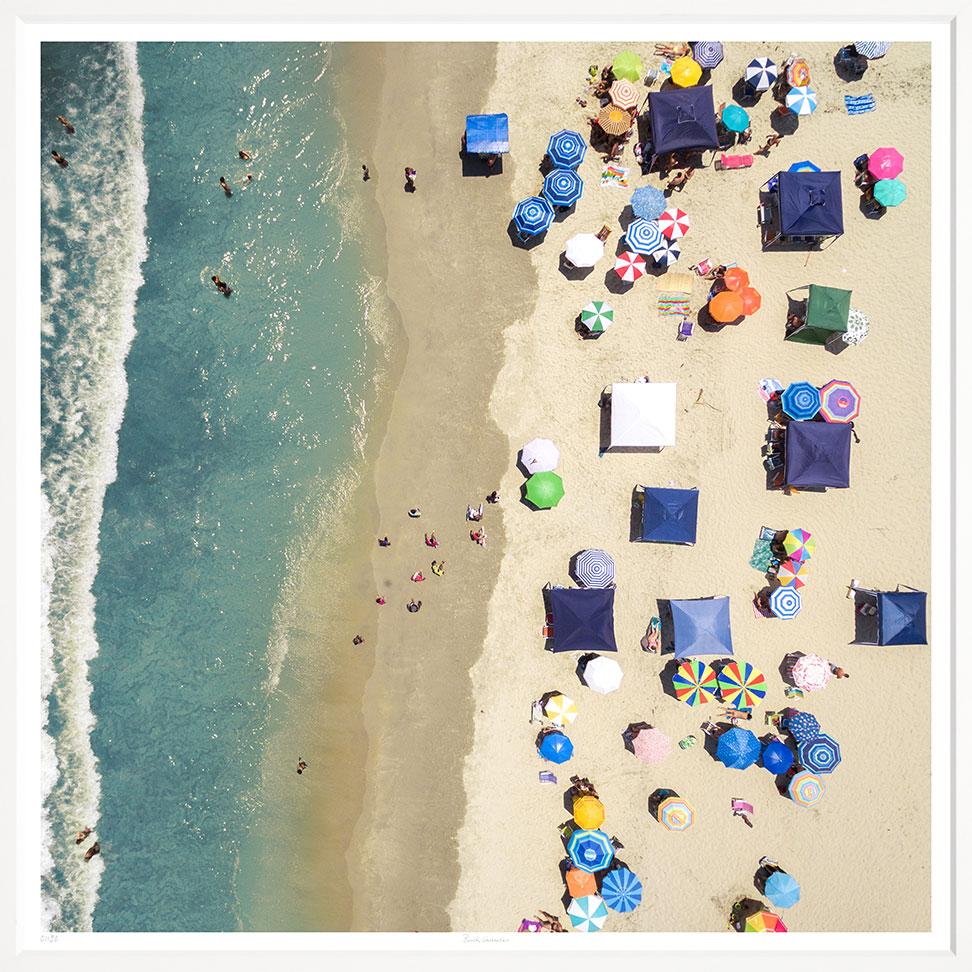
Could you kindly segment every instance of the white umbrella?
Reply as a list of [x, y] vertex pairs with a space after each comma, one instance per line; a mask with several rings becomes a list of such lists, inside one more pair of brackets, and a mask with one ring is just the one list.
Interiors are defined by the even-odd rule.
[[592, 267], [604, 256], [604, 243], [595, 234], [587, 233], [581, 233], [574, 236], [567, 242], [565, 255], [568, 262], [577, 268], [587, 268]]
[[846, 332], [842, 333], [842, 341], [847, 345], [858, 345], [864, 340], [869, 331], [869, 319], [864, 313], [857, 309], [851, 308], [849, 312], [847, 328]]
[[608, 694], [619, 688], [623, 677], [623, 672], [620, 666], [614, 659], [599, 655], [589, 661], [584, 667], [584, 680], [587, 686], [600, 694]]
[[832, 678], [830, 663], [819, 655], [813, 654], [808, 654], [800, 657], [794, 664], [791, 671], [791, 675], [796, 686], [806, 691], [814, 691], [824, 688]]
[[559, 451], [551, 440], [542, 438], [535, 438], [524, 446], [521, 453], [521, 462], [531, 475], [538, 472], [553, 471], [558, 467], [560, 455]]

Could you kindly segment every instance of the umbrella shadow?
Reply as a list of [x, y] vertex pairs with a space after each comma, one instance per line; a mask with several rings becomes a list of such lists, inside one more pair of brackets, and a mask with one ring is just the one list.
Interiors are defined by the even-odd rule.
[[868, 60], [854, 51], [849, 45], [839, 49], [834, 55], [833, 62], [835, 72], [840, 80], [848, 83], [862, 80], [868, 67]]
[[659, 672], [658, 677], [662, 687], [663, 693], [677, 700], [673, 679], [678, 670], [680, 662], [673, 658], [668, 661]]
[[[863, 644], [876, 645], [879, 640], [879, 634], [878, 617], [876, 612], [877, 606], [877, 600], [875, 596], [864, 591], [854, 590], [855, 623], [855, 634], [854, 641], [850, 644]], [[861, 610], [865, 607], [869, 609], [866, 613]], [[875, 613], [870, 613], [871, 609]]]
[[718, 322], [710, 314], [707, 303], [698, 310], [696, 319], [698, 326], [703, 330], [709, 333], [719, 333], [727, 327], [733, 327], [739, 325], [744, 320], [744, 316], [741, 316], [732, 322]]
[[576, 212], [576, 202], [570, 206], [566, 207], [554, 207], [554, 223], [561, 223]]
[[670, 599], [656, 599], [657, 611], [657, 616], [660, 620], [662, 641], [660, 654], [675, 653], [675, 639], [674, 622]]
[[459, 153], [461, 164], [461, 175], [465, 178], [476, 178], [483, 177], [487, 178], [493, 175], [501, 175], [503, 171], [503, 154], [498, 154], [492, 168], [488, 164], [486, 158], [477, 154], [467, 153], [463, 144]]
[[559, 254], [559, 269], [563, 276], [572, 281], [581, 281], [586, 279], [593, 271], [595, 267], [584, 268], [576, 267], [569, 263], [566, 258], [566, 249]]
[[622, 236], [626, 233], [629, 226], [637, 218], [634, 213], [632, 206], [629, 203], [624, 207], [619, 215], [618, 219], [622, 232]]
[[792, 674], [793, 667], [800, 658], [805, 656], [806, 653], [802, 651], [794, 651], [785, 655], [778, 667], [780, 675], [785, 684], [791, 687], [797, 687]]
[[775, 110], [770, 114], [770, 125], [774, 132], [782, 136], [792, 135], [796, 133], [799, 127], [799, 117], [787, 109], [785, 113]]
[[631, 723], [623, 730], [621, 734], [624, 744], [624, 748], [634, 755], [634, 738], [640, 731], [652, 729], [653, 726], [643, 721]]
[[887, 212], [887, 208], [868, 199], [866, 195], [862, 193], [859, 198], [859, 210], [865, 218], [873, 220], [878, 220], [884, 217]]
[[634, 284], [622, 280], [612, 267], [606, 272], [604, 283], [605, 289], [617, 296], [623, 295], [628, 293], [633, 289]]
[[521, 238], [513, 220], [511, 219], [508, 225], [507, 232], [512, 245], [516, 248], [529, 251], [537, 246], [541, 245], [545, 238], [545, 234], [541, 234], [523, 239]]
[[833, 332], [826, 340], [824, 346], [829, 353], [836, 356], [842, 353], [848, 346], [843, 340], [841, 332]]
[[585, 677], [585, 671], [587, 664], [596, 658], [601, 657], [595, 652], [589, 652], [580, 657], [575, 668], [575, 672], [582, 685], [589, 687]]
[[643, 508], [643, 502], [644, 494], [642, 489], [637, 485], [632, 491], [630, 510], [629, 527], [629, 542], [640, 542], [642, 538]]
[[738, 932], [744, 932], [746, 920], [766, 909], [764, 905], [761, 901], [747, 897], [739, 898], [733, 905], [730, 914], [730, 923], [734, 930]]
[[650, 815], [657, 821], [658, 817], [660, 804], [669, 797], [676, 797], [679, 795], [673, 790], [666, 787], [658, 787], [649, 795], [648, 802], [648, 807]]
[[731, 93], [733, 101], [745, 108], [751, 108], [757, 106], [763, 92], [756, 92], [746, 81], [744, 77], [740, 77], [733, 86]]
[[582, 321], [582, 315], [578, 314], [574, 321], [574, 330], [580, 339], [588, 341], [595, 341], [599, 339], [604, 332], [593, 332], [588, 329]]

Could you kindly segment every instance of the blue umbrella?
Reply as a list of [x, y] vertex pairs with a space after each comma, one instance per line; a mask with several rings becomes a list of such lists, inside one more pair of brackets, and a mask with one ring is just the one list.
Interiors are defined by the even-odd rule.
[[640, 218], [634, 220], [627, 228], [625, 235], [628, 248], [633, 251], [645, 255], [650, 255], [661, 246], [664, 238], [657, 221]]
[[796, 162], [791, 165], [788, 170], [790, 172], [812, 172], [817, 173], [821, 172], [821, 168], [809, 160], [803, 160], [805, 161]]
[[800, 887], [797, 881], [787, 872], [780, 870], [776, 870], [766, 880], [764, 886], [764, 894], [776, 907], [785, 908], [795, 905], [800, 899]]
[[753, 764], [759, 758], [761, 751], [761, 746], [757, 737], [749, 730], [734, 726], [719, 736], [716, 757], [727, 766], [731, 768], [744, 769]]
[[773, 590], [769, 597], [769, 607], [773, 614], [779, 619], [792, 619], [801, 611], [802, 599], [799, 591], [793, 586], [781, 586]]
[[647, 220], [657, 220], [667, 208], [667, 201], [662, 191], [652, 186], [643, 186], [634, 191], [631, 198], [631, 206], [635, 216]]
[[553, 220], [554, 214], [552, 206], [545, 198], [533, 196], [519, 202], [514, 210], [513, 217], [514, 224], [519, 233], [525, 236], [535, 236], [546, 232]]
[[614, 847], [609, 837], [602, 830], [576, 830], [571, 836], [567, 845], [567, 851], [574, 864], [582, 870], [592, 873], [603, 870], [609, 866], [614, 857]]
[[884, 56], [887, 52], [891, 45], [891, 42], [881, 41], [854, 41], [854, 47], [858, 53], [868, 59], [875, 59]]
[[641, 902], [643, 893], [643, 886], [637, 876], [627, 868], [617, 868], [608, 872], [603, 878], [600, 893], [606, 905], [616, 911], [621, 912], [633, 911]]
[[571, 130], [561, 130], [551, 136], [548, 145], [547, 154], [555, 166], [559, 168], [576, 168], [584, 159], [586, 152], [586, 144], [581, 134]]
[[694, 60], [703, 68], [714, 68], [722, 61], [724, 56], [722, 42], [712, 41], [697, 41], [692, 43], [693, 55]]
[[762, 755], [762, 766], [775, 775], [786, 773], [794, 763], [794, 755], [788, 746], [780, 740], [773, 740], [764, 747]]
[[757, 92], [769, 90], [778, 78], [778, 71], [774, 62], [770, 58], [755, 58], [750, 62], [745, 71], [745, 80], [748, 85]]
[[564, 168], [553, 169], [545, 178], [543, 186], [543, 195], [553, 206], [566, 208], [572, 206], [581, 198], [583, 191], [583, 181], [574, 169]]
[[825, 733], [820, 733], [814, 737], [800, 742], [798, 749], [798, 758], [801, 765], [806, 769], [818, 774], [830, 774], [841, 761], [840, 747], [834, 739]]
[[545, 759], [554, 763], [563, 763], [571, 758], [573, 751], [573, 746], [570, 740], [565, 734], [556, 731], [545, 734], [538, 748], [539, 754]]
[[781, 395], [781, 402], [783, 410], [792, 420], [806, 420], [813, 419], [819, 411], [821, 406], [821, 400], [819, 390], [813, 385], [805, 381], [790, 383]]
[[798, 743], [816, 737], [820, 731], [820, 725], [816, 717], [807, 712], [797, 712], [792, 716], [786, 718], [783, 723], [784, 727], [791, 733]]

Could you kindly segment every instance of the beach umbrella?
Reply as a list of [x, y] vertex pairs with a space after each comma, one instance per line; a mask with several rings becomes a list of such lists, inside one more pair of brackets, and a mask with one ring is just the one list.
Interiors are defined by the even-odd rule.
[[794, 163], [788, 169], [789, 172], [811, 172], [818, 173], [821, 171], [820, 167], [809, 160], [806, 160]]
[[615, 78], [626, 80], [637, 83], [641, 80], [645, 73], [641, 58], [632, 51], [623, 51], [615, 57], [612, 63], [611, 71]]
[[577, 582], [587, 588], [604, 588], [610, 586], [614, 580], [615, 574], [615, 564], [610, 555], [602, 549], [592, 548], [581, 552], [575, 562], [574, 576]]
[[573, 723], [577, 716], [577, 708], [573, 700], [564, 694], [556, 693], [548, 698], [544, 705], [544, 715], [552, 722], [560, 726], [567, 726]]
[[794, 662], [791, 669], [791, 678], [796, 686], [805, 691], [815, 691], [825, 688], [831, 679], [832, 675], [830, 663], [819, 655], [811, 653], [803, 655]]
[[858, 54], [868, 59], [876, 59], [885, 55], [891, 46], [891, 42], [881, 41], [854, 41], [853, 45]]
[[545, 471], [531, 475], [526, 484], [526, 500], [539, 509], [549, 509], [556, 506], [564, 496], [564, 488], [562, 479], [555, 472]]
[[743, 312], [747, 317], [757, 312], [761, 306], [761, 295], [755, 288], [749, 287], [744, 287], [739, 293], [743, 303]]
[[621, 913], [633, 911], [641, 903], [643, 892], [643, 887], [641, 882], [635, 874], [627, 868], [618, 867], [608, 872], [602, 879], [601, 894], [605, 903], [610, 908]]
[[790, 874], [781, 870], [775, 870], [766, 880], [764, 884], [764, 894], [774, 906], [781, 908], [791, 907], [800, 901], [800, 887], [797, 881]]
[[794, 420], [809, 420], [815, 417], [819, 410], [821, 404], [819, 390], [807, 381], [791, 382], [781, 395], [781, 402], [784, 413]]
[[633, 251], [646, 255], [653, 253], [661, 244], [663, 237], [657, 221], [641, 218], [637, 218], [630, 223], [625, 233], [625, 238], [628, 248]]
[[572, 866], [567, 872], [565, 880], [568, 892], [572, 898], [580, 898], [597, 894], [597, 883], [594, 874]]
[[789, 559], [796, 562], [801, 562], [809, 560], [815, 551], [816, 542], [811, 533], [803, 529], [795, 529], [787, 532], [782, 543], [783, 548]]
[[583, 676], [585, 684], [594, 691], [600, 694], [608, 694], [619, 688], [623, 677], [623, 672], [620, 666], [614, 659], [599, 655], [587, 662], [584, 668]]
[[770, 89], [777, 80], [778, 72], [776, 64], [770, 58], [762, 57], [751, 60], [745, 70], [745, 83], [755, 91], [765, 91]]
[[873, 151], [868, 158], [868, 171], [875, 180], [888, 179], [895, 179], [903, 170], [904, 159], [900, 152], [894, 147], [882, 147]]
[[748, 114], [742, 107], [730, 103], [722, 110], [721, 117], [722, 124], [728, 131], [739, 133], [745, 132], [750, 127], [750, 118]]
[[613, 82], [609, 90], [609, 95], [613, 104], [624, 109], [636, 108], [640, 99], [640, 94], [634, 83], [626, 79], [619, 79]]
[[785, 103], [790, 112], [798, 116], [809, 115], [817, 108], [817, 100], [816, 91], [808, 86], [795, 86], [788, 91], [785, 98]]
[[578, 868], [593, 873], [606, 869], [614, 858], [614, 847], [609, 837], [602, 831], [598, 829], [584, 830], [575, 830], [568, 841], [567, 852], [573, 862]]
[[733, 726], [719, 735], [716, 750], [716, 757], [729, 768], [744, 769], [756, 762], [761, 754], [761, 746], [758, 739], [751, 730]]
[[723, 666], [719, 672], [717, 679], [722, 701], [734, 709], [750, 709], [766, 696], [766, 682], [764, 674], [748, 662], [739, 662], [734, 660]]
[[849, 382], [841, 380], [832, 380], [821, 388], [821, 403], [820, 414], [826, 421], [838, 423], [851, 421], [859, 415], [861, 402], [860, 395]]
[[652, 259], [657, 266], [669, 266], [675, 263], [679, 258], [681, 254], [680, 243], [676, 240], [663, 237], [660, 246], [652, 252]]
[[728, 268], [723, 277], [723, 284], [729, 291], [736, 292], [740, 292], [748, 286], [750, 282], [748, 274], [745, 270], [739, 267]]
[[783, 723], [784, 727], [791, 733], [798, 742], [815, 737], [820, 731], [819, 721], [809, 712], [796, 711], [793, 715], [786, 718]]
[[551, 170], [544, 179], [542, 193], [551, 205], [560, 208], [567, 208], [575, 204], [581, 197], [583, 193], [583, 181], [574, 169], [565, 168]]
[[688, 87], [696, 85], [701, 78], [702, 68], [694, 59], [688, 56], [684, 56], [676, 59], [670, 67], [670, 78], [678, 87]]
[[774, 739], [764, 746], [762, 757], [762, 766], [775, 775], [786, 773], [794, 763], [794, 755], [792, 751], [782, 740]]
[[842, 335], [843, 342], [847, 345], [858, 345], [864, 340], [869, 332], [869, 318], [861, 311], [854, 308], [850, 308], [848, 317], [847, 330]]
[[821, 733], [814, 738], [801, 742], [798, 747], [798, 760], [803, 768], [817, 774], [830, 774], [841, 761], [840, 746], [832, 737], [825, 733]]
[[658, 220], [667, 208], [667, 202], [663, 192], [654, 186], [642, 186], [633, 192], [630, 203], [635, 216], [648, 220]]
[[688, 659], [679, 665], [673, 677], [673, 686], [676, 698], [693, 707], [714, 700], [718, 687], [717, 677], [714, 670], [706, 663], [697, 659]]
[[574, 928], [582, 932], [597, 932], [603, 927], [609, 912], [602, 898], [596, 893], [579, 898], [574, 898], [570, 903], [567, 909], [567, 913]]
[[690, 220], [687, 214], [678, 207], [672, 207], [665, 210], [658, 218], [659, 227], [663, 235], [670, 239], [677, 239], [685, 236], [690, 228]]
[[710, 69], [716, 67], [723, 59], [724, 55], [722, 42], [714, 41], [696, 41], [691, 44], [694, 59], [701, 67]]
[[558, 168], [576, 168], [584, 159], [586, 152], [586, 142], [580, 133], [570, 130], [560, 130], [551, 136], [548, 145], [547, 154], [554, 166]]
[[881, 179], [874, 184], [873, 195], [876, 202], [885, 207], [895, 207], [901, 204], [907, 197], [907, 190], [904, 184], [897, 179]]
[[722, 290], [709, 300], [708, 311], [713, 320], [719, 323], [727, 324], [736, 321], [744, 316], [744, 305], [741, 295], [731, 290]]
[[519, 202], [513, 211], [513, 222], [518, 232], [524, 236], [535, 236], [546, 232], [553, 220], [554, 215], [552, 206], [548, 200], [538, 196], [532, 196]]
[[615, 136], [625, 134], [631, 127], [633, 120], [633, 116], [630, 112], [615, 105], [607, 105], [600, 110], [597, 119], [597, 123], [605, 133]]
[[694, 823], [695, 811], [691, 805], [676, 795], [668, 797], [659, 804], [657, 815], [659, 822], [669, 830], [677, 832], [688, 830]]
[[779, 916], [769, 911], [761, 911], [746, 918], [744, 928], [744, 932], [772, 932], [781, 933], [789, 931]]
[[538, 749], [541, 756], [546, 760], [558, 764], [566, 762], [571, 758], [573, 751], [573, 745], [566, 735], [558, 731], [544, 733]]
[[551, 471], [555, 469], [559, 463], [560, 454], [556, 446], [551, 440], [543, 438], [535, 438], [522, 447], [520, 459], [521, 463], [531, 474], [539, 472]]
[[567, 241], [565, 255], [569, 263], [578, 268], [584, 268], [593, 267], [604, 256], [604, 243], [595, 234], [587, 233], [581, 233], [573, 236]]
[[632, 746], [634, 753], [637, 758], [650, 765], [662, 762], [671, 752], [671, 740], [662, 731], [655, 728], [642, 728], [632, 737]]
[[607, 303], [603, 301], [592, 301], [581, 310], [581, 323], [591, 333], [603, 333], [614, 321], [614, 309]]
[[809, 771], [803, 770], [793, 776], [788, 787], [788, 793], [794, 803], [800, 806], [807, 807], [813, 806], [820, 801], [825, 791], [825, 787], [820, 777]]
[[776, 578], [779, 584], [783, 588], [790, 588], [798, 589], [805, 586], [807, 573], [805, 560], [798, 562], [787, 559], [782, 562], [777, 570]]
[[786, 76], [787, 84], [792, 87], [804, 87], [810, 84], [810, 66], [804, 58], [796, 58], [791, 61], [786, 70]]
[[614, 269], [622, 281], [632, 283], [644, 275], [646, 266], [644, 257], [640, 254], [630, 251], [624, 251], [617, 256]]
[[573, 804], [573, 817], [576, 824], [581, 828], [587, 830], [597, 830], [605, 820], [605, 810], [603, 804], [599, 799], [591, 795], [585, 795], [574, 799]]
[[800, 612], [802, 605], [802, 597], [795, 585], [776, 587], [769, 596], [769, 608], [778, 619], [792, 619]]

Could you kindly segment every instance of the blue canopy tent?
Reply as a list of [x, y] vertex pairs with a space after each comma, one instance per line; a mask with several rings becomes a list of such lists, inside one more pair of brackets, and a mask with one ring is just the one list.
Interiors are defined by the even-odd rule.
[[652, 165], [659, 158], [668, 154], [689, 151], [717, 150], [719, 144], [711, 86], [698, 86], [679, 90], [650, 92], [648, 96], [649, 124], [652, 146]]
[[927, 645], [926, 616], [927, 593], [911, 589], [884, 592], [863, 590], [858, 588], [855, 592], [862, 601], [872, 607], [874, 612], [857, 614], [859, 621], [857, 643], [885, 646], [904, 645]]
[[785, 446], [785, 485], [799, 488], [846, 488], [850, 486], [850, 456], [852, 424], [804, 421], [793, 421], [787, 426]]
[[508, 115], [504, 113], [498, 114], [466, 115], [466, 152], [472, 154], [495, 155], [509, 152], [509, 138]]
[[733, 651], [730, 626], [729, 597], [700, 599], [674, 600], [669, 601], [674, 628], [675, 657], [679, 659], [703, 654], [732, 655]]
[[694, 545], [696, 541], [699, 491], [695, 489], [684, 489], [644, 487], [642, 498], [642, 517], [640, 541], [650, 542]]
[[843, 215], [840, 173], [835, 171], [781, 171], [762, 187], [761, 194], [767, 213], [761, 220], [764, 226], [764, 247], [779, 242], [818, 242], [831, 237], [837, 237], [843, 234]]
[[617, 651], [615, 638], [613, 613], [615, 588], [553, 588], [549, 593], [549, 605], [553, 620], [554, 631], [552, 648], [553, 652], [586, 651]]

